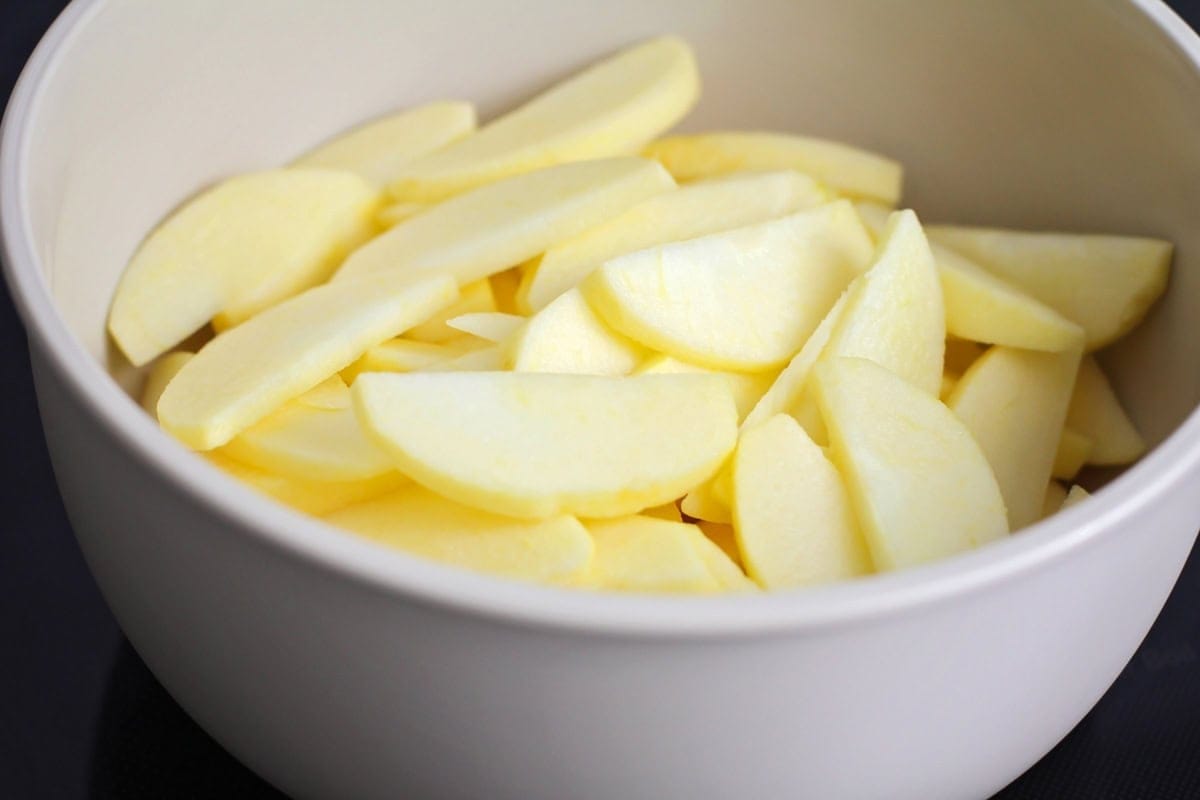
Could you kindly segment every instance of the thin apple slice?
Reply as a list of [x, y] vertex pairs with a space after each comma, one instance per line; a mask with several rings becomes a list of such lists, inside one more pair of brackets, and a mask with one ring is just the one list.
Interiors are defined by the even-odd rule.
[[1054, 458], [1052, 473], [1052, 477], [1063, 480], [1071, 480], [1075, 478], [1087, 462], [1094, 445], [1090, 438], [1066, 427], [1063, 431]]
[[310, 408], [322, 410], [340, 410], [350, 407], [350, 395], [348, 385], [341, 376], [335, 374], [297, 397], [294, 402]]
[[475, 108], [467, 102], [445, 101], [431, 103], [394, 113], [355, 128], [334, 138], [297, 159], [296, 166], [332, 168], [353, 171], [381, 188], [394, 180], [403, 168], [415, 159], [425, 156], [470, 134], [476, 127]]
[[870, 573], [872, 564], [841, 476], [818, 445], [813, 442], [795, 420], [786, 414], [780, 414], [742, 433], [733, 461], [733, 516], [738, 545], [749, 576], [765, 589], [780, 589], [825, 583]]
[[873, 247], [852, 206], [844, 200], [766, 223], [643, 250], [608, 261], [579, 286], [590, 304], [611, 327], [648, 347], [702, 366], [741, 371], [760, 371], [782, 365], [798, 351], [851, 279], [869, 263]]
[[441, 361], [431, 364], [423, 369], [427, 372], [481, 372], [500, 371], [506, 369], [504, 349], [499, 345], [491, 344], [478, 349], [472, 349], [452, 359]]
[[492, 312], [477, 312], [460, 315], [447, 320], [446, 324], [451, 328], [491, 343], [498, 343], [509, 339], [522, 325], [526, 324], [527, 319], [519, 315], [490, 311]]
[[601, 375], [627, 375], [647, 356], [644, 348], [607, 327], [592, 310], [578, 290], [572, 289], [560, 296], [536, 314], [505, 343], [506, 363], [514, 370], [520, 372], [548, 372]]
[[693, 54], [686, 43], [675, 37], [659, 37], [620, 52], [546, 91], [524, 105], [484, 125], [477, 133], [409, 165], [389, 187], [393, 196], [401, 200], [436, 201], [505, 177], [567, 162], [632, 154], [680, 120], [695, 103], [699, 93], [699, 78]]
[[717, 495], [711, 480], [700, 483], [691, 489], [683, 498], [680, 505], [681, 511], [690, 518], [720, 524], [731, 524], [733, 520], [732, 512], [729, 504]]
[[408, 485], [394, 493], [326, 515], [325, 521], [379, 543], [437, 561], [480, 572], [553, 584], [565, 584], [573, 581], [588, 565], [594, 549], [591, 535], [574, 517], [562, 515], [539, 521], [516, 520], [462, 506], [416, 485]]
[[[582, 586], [618, 591], [648, 593], [717, 593], [730, 588], [740, 570], [693, 525], [641, 516], [629, 516], [610, 520], [588, 522], [588, 528], [595, 542], [595, 554], [591, 565], [578, 583]], [[709, 565], [716, 562], [716, 571]]]
[[1169, 242], [1150, 238], [1081, 234], [1030, 232], [946, 225], [927, 228], [930, 239], [965, 256], [1024, 291], [1084, 329], [1088, 351], [1107, 345], [1136, 326], [1166, 287], [1173, 248]]
[[406, 333], [406, 339], [432, 343], [443, 343], [460, 337], [462, 332], [448, 325], [448, 320], [465, 314], [495, 311], [496, 305], [490, 282], [486, 278], [461, 285], [459, 298], [453, 303], [432, 316]]
[[1094, 357], [1086, 356], [1081, 363], [1078, 377], [1067, 415], [1066, 426], [1092, 440], [1093, 446], [1088, 458], [1089, 465], [1114, 466], [1132, 463], [1146, 452], [1146, 444], [1120, 403], [1107, 377]]
[[548, 250], [523, 276], [519, 297], [524, 306], [534, 312], [579, 283], [603, 263], [618, 256], [665, 243], [685, 240], [762, 222], [820, 205], [828, 200], [826, 193], [809, 178], [793, 171], [741, 174], [700, 182], [650, 198], [605, 224], [589, 230]]
[[192, 358], [193, 354], [185, 351], [178, 351], [164, 355], [153, 364], [143, 384], [141, 400], [142, 407], [157, 420], [157, 404], [167, 386], [187, 362]]
[[1016, 531], [1040, 519], [1046, 485], [1050, 479], [1081, 356], [1080, 348], [1062, 353], [1047, 353], [996, 346], [992, 348], [975, 362], [957, 384], [947, 404], [972, 434], [985, 454], [999, 485], [1007, 510], [1010, 529]]
[[886, 570], [926, 563], [1003, 537], [1008, 530], [1003, 499], [985, 455], [961, 420], [934, 397], [868, 359], [841, 358], [817, 365], [813, 378], [814, 395], [828, 427], [832, 459], [844, 478], [875, 569]]
[[409, 482], [403, 475], [393, 471], [365, 480], [342, 482], [312, 481], [286, 477], [243, 464], [218, 451], [210, 451], [202, 455], [209, 463], [240, 482], [280, 503], [303, 513], [320, 516], [357, 503], [364, 502], [397, 490]]
[[459, 339], [437, 344], [413, 341], [403, 338], [393, 339], [370, 348], [356, 361], [341, 371], [341, 377], [350, 383], [362, 372], [405, 372], [426, 369], [438, 363], [453, 360], [469, 352], [487, 347], [486, 343], [472, 337], [464, 336]]
[[243, 320], [253, 312], [327, 277], [350, 246], [360, 241], [371, 224], [378, 193], [359, 176], [346, 172], [296, 169], [267, 171], [228, 179], [187, 202], [150, 233], [133, 256], [118, 285], [108, 319], [109, 333], [135, 367], [146, 363], [194, 333], [222, 310]]
[[746, 170], [770, 170], [793, 169], [809, 176], [844, 196], [880, 201], [894, 206], [901, 194], [902, 166], [895, 161], [846, 144], [814, 138], [768, 132], [719, 132], [668, 137], [652, 143], [643, 154], [660, 160], [679, 181], [687, 181]]
[[720, 371], [685, 362], [664, 354], [657, 354], [645, 360], [634, 370], [632, 374], [666, 374], [709, 373], [722, 375], [729, 384], [738, 410], [739, 420], [743, 419], [755, 406], [776, 380], [778, 373], [772, 370], [761, 372], [748, 372]]
[[533, 373], [462, 373], [362, 374], [351, 389], [364, 426], [392, 456], [400, 470], [435, 491], [470, 506], [518, 517], [543, 518], [562, 513], [598, 518], [620, 516], [670, 501], [713, 473], [733, 448], [736, 436], [736, 411], [726, 382], [715, 375], [656, 375], [621, 378]]
[[389, 273], [314, 288], [272, 308], [213, 339], [185, 365], [167, 387], [157, 406], [162, 426], [192, 449], [206, 450], [221, 446], [286, 402], [313, 387], [353, 362], [367, 349], [403, 332], [452, 302], [458, 296], [453, 280], [443, 277], [414, 282], [410, 276]]
[[414, 202], [396, 202], [385, 206], [377, 212], [376, 219], [379, 225], [386, 230], [393, 227], [428, 209], [433, 204]]
[[387, 231], [350, 255], [337, 274], [336, 280], [382, 271], [402, 271], [412, 275], [450, 275], [461, 285], [483, 279], [534, 257], [552, 246], [619, 215], [637, 203], [674, 187], [674, 182], [661, 165], [646, 159], [631, 157], [571, 163], [530, 172], [485, 186], [443, 202]]

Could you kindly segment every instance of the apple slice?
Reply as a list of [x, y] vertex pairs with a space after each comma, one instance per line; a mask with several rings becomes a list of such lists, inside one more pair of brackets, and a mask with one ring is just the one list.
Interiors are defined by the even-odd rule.
[[459, 298], [453, 303], [432, 316], [406, 333], [406, 339], [432, 343], [443, 343], [460, 337], [462, 332], [448, 325], [448, 320], [465, 314], [495, 311], [496, 305], [490, 282], [484, 278], [461, 286]]
[[650, 198], [605, 224], [589, 230], [550, 249], [524, 274], [519, 294], [520, 303], [531, 311], [540, 310], [556, 297], [577, 285], [604, 262], [616, 257], [649, 247], [698, 237], [766, 221], [820, 205], [827, 200], [826, 193], [809, 178], [793, 171], [741, 174], [697, 183]]
[[108, 326], [112, 338], [134, 366], [143, 365], [188, 337], [223, 310], [239, 320], [327, 277], [347, 251], [371, 228], [378, 193], [360, 177], [348, 172], [295, 169], [255, 173], [228, 179], [185, 203], [145, 238], [122, 275], [110, 310]]
[[318, 384], [308, 391], [298, 396], [294, 402], [306, 407], [321, 410], [340, 410], [350, 407], [350, 394], [348, 386], [340, 375], [335, 374]]
[[746, 578], [717, 546], [711, 543], [695, 525], [640, 516], [629, 516], [611, 520], [588, 522], [595, 544], [595, 554], [591, 565], [579, 582], [581, 586], [619, 591], [649, 593], [715, 593], [734, 588], [745, 588]]
[[528, 320], [523, 316], [492, 311], [468, 313], [447, 320], [446, 324], [451, 328], [491, 343], [498, 343], [509, 339]]
[[1046, 488], [1042, 508], [1041, 519], [1044, 519], [1058, 512], [1061, 508], [1067, 496], [1068, 492], [1066, 488], [1062, 484], [1055, 480], [1051, 480]]
[[795, 420], [784, 413], [743, 432], [732, 463], [734, 528], [748, 574], [765, 589], [793, 588], [851, 578], [871, 572], [871, 561], [842, 479], [819, 446], [814, 443]]
[[934, 397], [868, 359], [841, 358], [817, 365], [811, 386], [829, 432], [832, 459], [845, 480], [855, 512], [876, 569], [887, 570], [924, 563], [957, 553], [1004, 536], [1008, 529], [1002, 496], [982, 450], [961, 421]]
[[143, 384], [141, 402], [142, 407], [153, 417], [157, 420], [157, 404], [167, 386], [187, 362], [192, 358], [193, 354], [185, 351], [177, 351], [165, 355], [158, 359], [151, 368]]
[[1068, 492], [1063, 502], [1060, 510], [1068, 508], [1086, 500], [1091, 496], [1089, 492], [1079, 485], [1073, 485]]
[[712, 481], [708, 480], [701, 483], [691, 489], [683, 498], [680, 505], [682, 512], [692, 519], [701, 520], [718, 524], [731, 524], [733, 520], [732, 512], [729, 504], [718, 496]]
[[947, 404], [970, 431], [984, 452], [999, 485], [1007, 510], [1010, 529], [1016, 531], [1040, 519], [1045, 487], [1050, 479], [1081, 355], [1080, 348], [1063, 353], [1047, 353], [996, 346], [992, 348], [975, 362], [957, 384]]
[[1131, 463], [1145, 453], [1146, 443], [1121, 405], [1108, 379], [1094, 357], [1086, 356], [1081, 363], [1076, 385], [1069, 406], [1066, 423], [1068, 427], [1092, 440], [1092, 449], [1087, 463], [1103, 466], [1113, 466]]
[[645, 155], [660, 160], [679, 181], [687, 181], [746, 170], [769, 170], [792, 169], [805, 174], [845, 196], [879, 201], [893, 206], [901, 195], [902, 168], [899, 163], [867, 151], [837, 142], [785, 134], [761, 132], [718, 132], [668, 137], [654, 142], [644, 151]]
[[851, 279], [869, 263], [873, 247], [852, 206], [845, 200], [773, 221], [686, 241], [654, 247], [613, 259], [594, 272], [580, 287], [591, 306], [612, 328], [647, 346], [680, 359], [712, 368], [754, 372], [782, 365], [798, 351]]
[[617, 378], [596, 376], [498, 372], [461, 373], [362, 374], [352, 388], [360, 420], [405, 474], [441, 494], [473, 507], [518, 517], [543, 518], [565, 513], [598, 518], [620, 516], [672, 500], [712, 474], [735, 446], [736, 411], [725, 380], [710, 375], [659, 375]]
[[647, 354], [642, 347], [608, 328], [591, 309], [578, 290], [573, 289], [560, 296], [535, 315], [505, 343], [506, 363], [514, 370], [520, 372], [549, 372], [616, 376], [629, 374]]
[[470, 103], [447, 101], [431, 103], [394, 113], [351, 130], [336, 137], [297, 159], [296, 166], [321, 167], [353, 171], [381, 188], [396, 178], [402, 168], [415, 159], [425, 156], [470, 134], [476, 127], [475, 109]]
[[1064, 428], [1054, 458], [1052, 473], [1053, 478], [1065, 480], [1071, 480], [1075, 478], [1087, 462], [1093, 448], [1093, 443], [1090, 438], [1068, 428]]
[[392, 471], [366, 480], [342, 482], [312, 481], [286, 477], [243, 464], [225, 455], [220, 451], [210, 451], [202, 455], [209, 463], [240, 482], [282, 504], [306, 514], [320, 516], [357, 503], [364, 502], [397, 490], [409, 481], [398, 472]]
[[427, 372], [481, 372], [500, 371], [506, 369], [504, 349], [499, 345], [492, 344], [476, 349], [472, 349], [452, 359], [441, 361], [431, 364], [423, 369]]
[[336, 280], [382, 271], [402, 271], [414, 275], [451, 275], [460, 285], [480, 280], [521, 263], [552, 246], [611, 219], [641, 201], [675, 187], [673, 180], [659, 164], [646, 159], [630, 157], [572, 163], [534, 171], [485, 186], [443, 202], [387, 231], [351, 254], [337, 274]]
[[747, 372], [719, 371], [685, 362], [663, 354], [657, 354], [645, 360], [634, 370], [632, 374], [685, 374], [689, 373], [718, 374], [724, 377], [729, 384], [738, 412], [739, 420], [743, 419], [759, 401], [775, 381], [778, 373], [770, 370], [763, 372]]
[[1060, 233], [1041, 233], [954, 226], [930, 226], [927, 231], [930, 239], [961, 254], [1023, 290], [1084, 329], [1088, 351], [1107, 345], [1136, 326], [1166, 287], [1173, 247], [1169, 242], [1150, 238]]
[[472, 337], [464, 336], [459, 339], [437, 344], [413, 341], [403, 338], [396, 338], [370, 348], [356, 361], [341, 371], [341, 377], [347, 381], [352, 381], [362, 372], [405, 372], [426, 369], [438, 363], [455, 359], [469, 352], [487, 347], [487, 343]]
[[166, 388], [157, 406], [161, 425], [192, 449], [205, 450], [221, 446], [286, 402], [313, 387], [353, 362], [367, 349], [406, 330], [452, 302], [458, 295], [452, 279], [442, 277], [414, 282], [411, 276], [391, 273], [317, 287], [280, 304], [210, 341], [185, 365]]
[[386, 229], [391, 228], [430, 208], [432, 204], [416, 202], [396, 202], [385, 206], [377, 212], [376, 219], [379, 225]]
[[382, 544], [437, 561], [472, 570], [514, 578], [556, 584], [571, 583], [588, 565], [594, 549], [592, 538], [582, 524], [572, 517], [562, 515], [539, 521], [516, 520], [462, 506], [416, 485], [408, 485], [394, 493], [336, 511], [324, 517], [327, 522]]
[[693, 54], [686, 43], [675, 37], [660, 37], [626, 49], [555, 86], [520, 107], [486, 124], [475, 134], [408, 165], [389, 188], [394, 197], [401, 200], [435, 201], [512, 175], [567, 162], [636, 153], [646, 143], [674, 125], [696, 102], [699, 92], [699, 78]]

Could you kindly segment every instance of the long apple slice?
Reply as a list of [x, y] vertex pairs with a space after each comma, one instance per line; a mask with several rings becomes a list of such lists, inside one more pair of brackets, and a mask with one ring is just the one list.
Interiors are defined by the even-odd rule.
[[581, 586], [618, 591], [648, 593], [715, 593], [728, 590], [745, 590], [754, 588], [733, 562], [694, 525], [639, 515], [587, 523], [595, 542], [595, 555], [591, 565], [578, 581]]
[[793, 169], [807, 175], [845, 196], [875, 200], [894, 206], [901, 195], [902, 168], [898, 162], [842, 143], [808, 137], [766, 132], [718, 132], [668, 137], [652, 143], [643, 154], [660, 160], [679, 181], [687, 181], [746, 170], [770, 170]]
[[295, 165], [340, 169], [354, 172], [381, 188], [396, 178], [402, 169], [415, 159], [425, 156], [470, 134], [477, 127], [475, 110], [471, 103], [452, 101], [430, 103], [388, 115], [337, 136], [297, 159]]
[[221, 446], [287, 401], [308, 390], [356, 360], [367, 349], [403, 332], [453, 301], [458, 293], [451, 278], [433, 278], [415, 282], [410, 277], [393, 273], [326, 285], [310, 290], [272, 308], [213, 339], [184, 366], [167, 387], [157, 405], [162, 426], [192, 449], [205, 450]]
[[143, 384], [141, 400], [142, 407], [157, 420], [157, 404], [166, 388], [186, 363], [192, 358], [193, 354], [186, 351], [177, 351], [165, 355], [158, 359], [150, 369]]
[[956, 251], [1038, 299], [1084, 329], [1088, 351], [1107, 345], [1135, 327], [1166, 288], [1173, 248], [1169, 242], [1150, 238], [1102, 235], [1035, 232], [939, 225], [926, 229], [931, 240]]
[[674, 187], [674, 182], [660, 164], [646, 159], [627, 157], [572, 163], [534, 171], [494, 183], [445, 201], [396, 226], [352, 253], [337, 274], [336, 280], [382, 271], [401, 271], [411, 274], [437, 274], [453, 276], [460, 285], [477, 281], [521, 263], [552, 246], [616, 216], [637, 203]]
[[531, 311], [539, 310], [565, 291], [577, 285], [603, 263], [615, 257], [656, 245], [689, 239], [762, 222], [822, 204], [827, 200], [826, 194], [809, 178], [792, 170], [731, 176], [697, 183], [650, 198], [607, 223], [587, 231], [550, 249], [524, 273], [517, 300]]
[[509, 339], [523, 325], [527, 322], [526, 317], [493, 311], [468, 313], [447, 320], [447, 325], [451, 328], [487, 342], [498, 343]]
[[666, 374], [711, 373], [721, 375], [728, 382], [738, 410], [739, 420], [745, 417], [775, 381], [777, 373], [773, 371], [757, 372], [745, 372], [719, 371], [678, 360], [666, 355], [658, 354], [647, 359], [634, 369], [633, 374]]
[[416, 485], [409, 485], [392, 494], [339, 510], [326, 516], [326, 521], [379, 543], [434, 560], [477, 571], [519, 579], [558, 584], [572, 582], [589, 563], [593, 552], [592, 537], [574, 517], [562, 515], [539, 521], [516, 520], [462, 506]]
[[619, 378], [597, 376], [499, 372], [481, 373], [444, 373], [366, 374], [359, 376], [351, 390], [363, 425], [392, 456], [400, 470], [429, 488], [466, 505], [516, 517], [543, 518], [565, 513], [597, 518], [620, 516], [672, 500], [713, 473], [733, 448], [736, 436], [736, 410], [725, 380], [711, 375], [657, 375]]
[[1133, 462], [1145, 452], [1147, 445], [1120, 403], [1107, 377], [1094, 357], [1088, 355], [1081, 363], [1077, 381], [1067, 414], [1067, 426], [1092, 440], [1092, 447], [1087, 463], [1106, 466], [1123, 465]]
[[646, 143], [674, 125], [694, 104], [699, 94], [699, 78], [693, 54], [687, 44], [675, 37], [660, 37], [628, 49], [598, 63], [536, 97], [519, 108], [484, 125], [477, 133], [407, 166], [391, 185], [391, 193], [399, 200], [436, 201], [498, 179], [565, 162], [634, 154]]
[[824, 583], [853, 577], [871, 572], [871, 561], [842, 478], [823, 452], [791, 416], [780, 414], [742, 433], [733, 461], [733, 517], [738, 547], [749, 575], [766, 589], [787, 588]]
[[1006, 505], [1010, 529], [1017, 530], [1040, 519], [1046, 484], [1050, 479], [1081, 355], [1081, 347], [1062, 353], [1047, 353], [996, 346], [990, 349], [973, 364], [956, 384], [946, 403], [972, 433], [991, 465]]
[[406, 338], [417, 341], [433, 343], [443, 343], [460, 337], [462, 332], [445, 324], [451, 319], [465, 314], [491, 312], [496, 310], [495, 299], [490, 282], [486, 279], [481, 279], [460, 285], [460, 294], [458, 300], [441, 310], [419, 325], [406, 332]]
[[1004, 536], [1008, 529], [1003, 499], [985, 455], [962, 422], [935, 397], [868, 359], [841, 358], [817, 365], [813, 378], [813, 391], [828, 428], [832, 459], [844, 478], [876, 569], [889, 570], [933, 561]]
[[206, 460], [226, 474], [280, 503], [303, 513], [320, 516], [353, 504], [363, 502], [395, 491], [411, 481], [397, 472], [391, 471], [369, 479], [353, 481], [313, 481], [283, 476], [241, 463], [227, 456], [222, 451], [211, 451], [202, 454]]
[[232, 308], [257, 309], [283, 298], [294, 287], [304, 288], [326, 277], [345, 253], [370, 228], [378, 192], [356, 174], [331, 170], [295, 169], [255, 173], [228, 179], [185, 203], [148, 236], [131, 259], [117, 287], [107, 323], [111, 336], [133, 365], [143, 365], [195, 332], [221, 311]]
[[601, 375], [625, 375], [630, 373], [647, 354], [643, 347], [608, 328], [594, 313], [578, 290], [570, 290], [560, 296], [532, 317], [506, 344], [507, 363], [517, 372], [548, 372]]
[[845, 200], [766, 223], [638, 251], [607, 262], [579, 286], [590, 304], [611, 327], [640, 343], [686, 361], [720, 369], [759, 371], [782, 365], [798, 351], [851, 279], [869, 263], [874, 248], [855, 211]]

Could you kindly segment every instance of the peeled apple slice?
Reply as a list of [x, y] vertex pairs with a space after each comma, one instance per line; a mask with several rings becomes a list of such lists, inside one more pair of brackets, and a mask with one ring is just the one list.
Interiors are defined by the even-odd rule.
[[1173, 248], [1169, 242], [1148, 238], [1083, 234], [1049, 233], [952, 226], [929, 226], [927, 232], [931, 240], [963, 255], [1041, 301], [1084, 329], [1089, 352], [1110, 343], [1136, 326], [1166, 287]]
[[408, 275], [384, 274], [317, 287], [276, 306], [213, 339], [185, 365], [167, 387], [157, 405], [161, 425], [192, 449], [205, 450], [221, 446], [275, 409], [349, 365], [367, 349], [401, 333], [452, 302], [458, 295], [452, 279], [436, 278], [414, 282]]
[[1007, 510], [1010, 530], [1017, 530], [1037, 521], [1041, 515], [1045, 488], [1051, 476], [1067, 410], [1078, 369], [1080, 349], [1059, 353], [1047, 353], [994, 346], [975, 362], [956, 385], [947, 405], [969, 430], [983, 451], [999, 485]]
[[488, 345], [481, 348], [471, 350], [455, 358], [445, 361], [440, 361], [425, 368], [426, 372], [476, 372], [499, 371], [505, 369], [505, 358], [503, 349], [498, 345]]
[[1087, 463], [1104, 466], [1124, 465], [1133, 462], [1145, 452], [1146, 444], [1121, 405], [1108, 379], [1094, 357], [1086, 356], [1081, 363], [1078, 376], [1067, 414], [1067, 427], [1093, 441]]
[[462, 332], [447, 325], [448, 320], [465, 314], [495, 311], [496, 306], [490, 283], [485, 278], [461, 286], [458, 299], [423, 322], [406, 332], [406, 339], [432, 343], [442, 343], [460, 337]]
[[204, 453], [204, 458], [225, 473], [253, 489], [283, 504], [303, 513], [320, 516], [350, 505], [366, 501], [394, 491], [408, 483], [406, 478], [394, 471], [365, 480], [344, 482], [312, 481], [286, 477], [243, 464], [217, 451]]
[[1066, 488], [1056, 480], [1053, 480], [1047, 485], [1043, 502], [1041, 519], [1044, 519], [1058, 512], [1061, 508], [1067, 496], [1068, 492]]
[[328, 410], [338, 410], [350, 407], [350, 394], [348, 386], [340, 375], [334, 375], [297, 397], [295, 402], [299, 404], [310, 408]]
[[381, 208], [378, 212], [376, 218], [378, 223], [385, 229], [390, 228], [428, 209], [431, 204], [415, 202], [396, 202]]
[[489, 342], [496, 343], [504, 341], [514, 334], [520, 327], [526, 323], [526, 318], [517, 315], [495, 312], [476, 312], [461, 315], [447, 320], [446, 324], [451, 328]]
[[694, 105], [699, 93], [699, 78], [694, 56], [686, 43], [675, 37], [660, 37], [622, 51], [546, 91], [519, 108], [484, 125], [477, 133], [409, 165], [389, 187], [393, 196], [402, 200], [436, 201], [498, 179], [561, 163], [636, 153], [646, 143], [674, 125]]
[[733, 460], [734, 524], [739, 549], [749, 575], [766, 589], [789, 588], [818, 584], [855, 577], [872, 571], [870, 559], [841, 476], [822, 451], [792, 417], [781, 413], [742, 434]]
[[730, 507], [722, 498], [718, 497], [711, 480], [702, 483], [691, 489], [683, 498], [680, 505], [682, 512], [691, 518], [719, 524], [731, 524], [733, 519]]
[[842, 195], [895, 205], [901, 194], [902, 168], [899, 163], [873, 153], [841, 143], [808, 137], [766, 132], [719, 132], [669, 137], [651, 143], [643, 153], [647, 156], [660, 160], [679, 181], [687, 181], [746, 170], [770, 170], [793, 169], [811, 177]]
[[402, 271], [411, 275], [446, 275], [454, 278], [460, 285], [480, 280], [529, 259], [556, 244], [603, 223], [651, 196], [674, 188], [674, 182], [661, 165], [646, 159], [627, 157], [573, 163], [537, 170], [490, 184], [446, 201], [393, 227], [350, 255], [337, 274], [336, 280], [382, 271]]
[[595, 554], [592, 563], [580, 582], [582, 586], [629, 592], [656, 593], [716, 593], [729, 588], [730, 572], [718, 561], [720, 575], [710, 567], [710, 560], [723, 559], [734, 572], [740, 573], [737, 567], [693, 525], [641, 516], [631, 516], [610, 520], [588, 522], [595, 544]]
[[1063, 480], [1071, 480], [1075, 478], [1087, 462], [1093, 448], [1093, 444], [1091, 439], [1068, 428], [1064, 428], [1054, 458], [1052, 473], [1052, 477]]
[[149, 414], [157, 419], [157, 404], [166, 387], [182, 368], [193, 356], [191, 352], [177, 351], [163, 356], [152, 366], [143, 385], [141, 405]]
[[983, 452], [963, 423], [942, 402], [870, 360], [843, 358], [817, 365], [813, 378], [813, 392], [829, 431], [832, 460], [845, 480], [855, 512], [876, 569], [888, 570], [921, 564], [957, 553], [1005, 536], [1008, 530], [1003, 498]]
[[607, 223], [587, 231], [548, 250], [524, 276], [519, 295], [525, 307], [533, 311], [543, 308], [553, 299], [579, 283], [603, 263], [615, 257], [656, 245], [685, 240], [766, 221], [820, 205], [827, 199], [823, 190], [809, 178], [793, 171], [739, 174], [694, 184], [650, 198]]
[[645, 360], [634, 370], [632, 374], [665, 374], [710, 373], [722, 375], [729, 384], [738, 411], [739, 421], [746, 416], [774, 382], [778, 373], [771, 371], [746, 373], [748, 372], [718, 371], [684, 362], [662, 354], [657, 354]]
[[415, 159], [429, 154], [467, 135], [476, 128], [475, 108], [469, 103], [448, 101], [431, 103], [389, 115], [342, 134], [302, 156], [295, 162], [297, 166], [320, 167], [352, 171], [381, 188], [394, 179], [405, 166]]
[[450, 361], [487, 345], [473, 337], [465, 337], [461, 339], [438, 344], [412, 341], [402, 338], [393, 339], [370, 348], [350, 366], [341, 371], [345, 380], [351, 381], [363, 372], [405, 372], [426, 369], [440, 362]]
[[505, 345], [506, 363], [516, 372], [548, 372], [618, 376], [629, 374], [647, 354], [644, 348], [608, 328], [591, 309], [578, 290], [572, 289], [556, 299], [530, 319]]
[[873, 247], [852, 206], [845, 200], [762, 224], [644, 250], [608, 261], [581, 285], [581, 291], [600, 317], [614, 329], [651, 348], [689, 362], [718, 369], [759, 371], [782, 365], [798, 351], [851, 279], [869, 263]]
[[344, 508], [324, 517], [327, 522], [382, 544], [427, 558], [467, 569], [514, 578], [556, 584], [570, 583], [587, 566], [592, 556], [593, 542], [585, 527], [572, 517], [560, 515], [541, 521], [521, 521], [465, 507], [418, 486], [410, 485], [386, 496]]
[[620, 378], [532, 373], [453, 373], [361, 374], [352, 388], [360, 420], [406, 475], [451, 499], [478, 508], [517, 517], [542, 519], [566, 512], [592, 518], [616, 517], [670, 501], [713, 473], [735, 445], [736, 411], [726, 382], [716, 375], [657, 375]]
[[1067, 494], [1063, 502], [1060, 510], [1068, 508], [1082, 502], [1091, 496], [1089, 492], [1079, 485], [1073, 485]]
[[133, 256], [118, 285], [108, 319], [109, 334], [134, 366], [141, 366], [182, 341], [223, 310], [238, 320], [328, 276], [340, 259], [370, 229], [377, 200], [377, 191], [357, 175], [342, 171], [288, 169], [254, 173], [228, 179], [187, 202], [150, 233]]

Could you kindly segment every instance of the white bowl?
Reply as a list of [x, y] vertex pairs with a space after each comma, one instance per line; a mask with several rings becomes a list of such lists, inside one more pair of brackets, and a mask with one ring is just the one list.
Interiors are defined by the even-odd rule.
[[[63, 498], [90, 566], [131, 642], [174, 697], [225, 747], [277, 786], [300, 797], [609, 798], [974, 798], [999, 789], [1047, 751], [1085, 714], [1129, 659], [1168, 595], [1200, 524], [1200, 425], [1195, 319], [1200, 318], [1200, 40], [1162, 5], [1150, 2], [755, 2], [614, 0], [588, 6], [551, 0], [492, 3], [97, 0], [73, 4], [47, 35], [24, 74], [5, 116], [0, 175], [7, 278], [28, 329], [41, 411]], [[616, 47], [660, 31], [679, 31], [697, 46], [707, 93], [688, 127], [770, 127], [842, 138], [900, 157], [909, 168], [909, 199], [927, 218], [1154, 234], [1179, 243], [1171, 290], [1144, 327], [1106, 359], [1137, 421], [1158, 447], [1089, 502], [986, 549], [920, 569], [802, 593], [708, 600], [599, 596], [511, 584], [440, 567], [377, 547], [271, 504], [213, 471], [163, 435], [109, 376], [103, 323], [113, 285], [134, 245], [163, 213], [206, 181], [281, 162], [334, 131], [394, 107], [445, 96], [478, 99], [489, 114]]]

